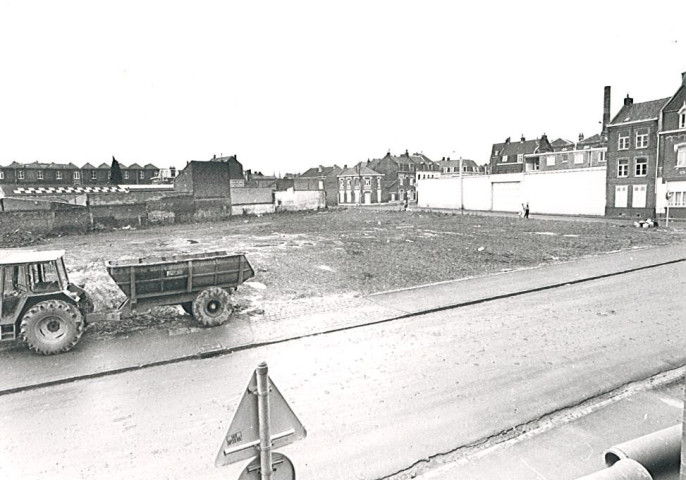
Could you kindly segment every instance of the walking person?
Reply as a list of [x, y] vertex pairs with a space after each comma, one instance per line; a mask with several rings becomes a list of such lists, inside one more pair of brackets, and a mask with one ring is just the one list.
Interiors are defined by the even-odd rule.
[[528, 202], [524, 204], [524, 218], [528, 219], [529, 217], [529, 206]]

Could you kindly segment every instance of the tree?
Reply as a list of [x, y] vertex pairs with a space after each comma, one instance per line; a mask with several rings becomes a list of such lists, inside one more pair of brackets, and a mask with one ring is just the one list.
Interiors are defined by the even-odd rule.
[[118, 162], [113, 155], [112, 159], [112, 163], [110, 169], [110, 183], [117, 185], [123, 183], [123, 178], [120, 166]]

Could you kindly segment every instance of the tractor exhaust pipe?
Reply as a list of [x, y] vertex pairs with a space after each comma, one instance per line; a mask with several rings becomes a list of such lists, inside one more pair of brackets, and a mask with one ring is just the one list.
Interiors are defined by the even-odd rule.
[[630, 459], [622, 459], [615, 462], [611, 467], [577, 479], [578, 480], [653, 480], [653, 478], [650, 474], [641, 464], [634, 460]]
[[670, 474], [674, 472], [678, 473], [680, 464], [682, 425], [680, 424], [616, 445], [607, 450], [604, 455], [606, 465], [610, 467], [626, 459], [632, 459], [639, 463], [654, 477]]

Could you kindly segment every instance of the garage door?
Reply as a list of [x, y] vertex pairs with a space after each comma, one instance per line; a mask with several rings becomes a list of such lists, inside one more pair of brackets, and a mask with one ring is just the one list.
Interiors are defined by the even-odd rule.
[[492, 188], [493, 210], [497, 211], [516, 212], [520, 210], [522, 202], [520, 192], [520, 182], [507, 182], [503, 183], [493, 183]]

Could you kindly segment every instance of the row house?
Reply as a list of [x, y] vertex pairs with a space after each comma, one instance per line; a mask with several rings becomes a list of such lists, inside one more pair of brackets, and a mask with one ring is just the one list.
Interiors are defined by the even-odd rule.
[[362, 162], [351, 168], [346, 168], [337, 176], [338, 180], [338, 205], [355, 204], [369, 204], [382, 202], [383, 182], [384, 175], [373, 170]]
[[[440, 172], [441, 176], [449, 176], [453, 175], [456, 176], [460, 175], [460, 165], [463, 175], [478, 175], [487, 173], [484, 167], [478, 165], [474, 160], [466, 159], [462, 159], [452, 160], [448, 157], [434, 163], [438, 166], [438, 172]], [[428, 179], [432, 177], [424, 177]]]
[[667, 98], [634, 104], [632, 97], [627, 96], [621, 109], [608, 126], [607, 172], [606, 191], [606, 207], [605, 212], [607, 216], [648, 218], [655, 216], [656, 210], [657, 147], [660, 113], [671, 98]]
[[440, 171], [437, 164], [421, 153], [415, 153], [410, 155], [406, 149], [405, 153], [398, 156], [393, 155], [389, 152], [383, 157], [379, 159], [374, 159], [367, 162], [367, 167], [376, 172], [383, 174], [383, 185], [382, 202], [402, 201], [406, 199], [410, 201], [417, 201], [416, 182], [416, 172], [433, 171]]
[[544, 134], [540, 139], [528, 140], [522, 135], [519, 142], [511, 142], [509, 137], [502, 143], [497, 143], [492, 145], [491, 153], [489, 162], [490, 170], [493, 174], [502, 174], [521, 173], [525, 171], [525, 158], [531, 155], [546, 152], [554, 150]]
[[682, 75], [682, 84], [664, 107], [661, 113], [658, 141], [658, 188], [659, 192], [657, 199], [660, 213], [668, 204], [670, 217], [686, 218], [686, 71]]
[[525, 155], [525, 172], [538, 171], [563, 170], [581, 168], [606, 167], [607, 137], [601, 133], [585, 138], [583, 134], [579, 134], [579, 141], [575, 143], [561, 138], [549, 143], [553, 151], [542, 152], [538, 151], [532, 154]]
[[[64, 164], [34, 162], [26, 164], [21, 164], [16, 161], [7, 166], [0, 166], [0, 184], [45, 185], [49, 186], [72, 185], [104, 185], [109, 183], [110, 175], [110, 165], [104, 163], [96, 167], [87, 162], [83, 167], [78, 167], [72, 163]], [[143, 167], [136, 164], [127, 167], [120, 164], [122, 175], [122, 184], [148, 184], [153, 183], [153, 179], [158, 173], [158, 168], [149, 163]]]
[[320, 166], [311, 168], [293, 179], [293, 186], [295, 190], [312, 191], [325, 191], [326, 201], [327, 205], [336, 205], [339, 194], [339, 181], [338, 177], [344, 170], [337, 165], [329, 166]]

